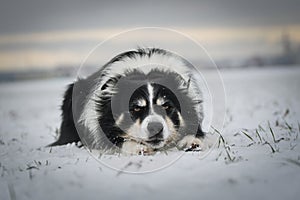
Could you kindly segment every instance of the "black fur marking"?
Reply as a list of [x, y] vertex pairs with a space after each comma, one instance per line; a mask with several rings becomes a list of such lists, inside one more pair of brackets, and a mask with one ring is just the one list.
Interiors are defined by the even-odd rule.
[[[129, 111], [131, 115], [131, 118], [133, 121], [140, 120], [140, 122], [144, 120], [149, 114], [149, 106], [150, 102], [148, 101], [149, 93], [148, 95], [147, 85], [144, 85], [135, 90], [131, 97], [129, 101]], [[144, 107], [138, 105], [138, 101], [139, 101], [142, 100], [146, 102], [146, 106], [142, 106]]]
[[61, 145], [69, 143], [76, 142], [80, 141], [80, 138], [77, 132], [74, 122], [73, 118], [72, 105], [72, 98], [73, 88], [74, 84], [70, 84], [64, 95], [64, 98], [63, 103], [61, 107], [62, 111], [62, 121], [60, 129], [60, 135], [57, 141], [49, 145], [50, 146]]

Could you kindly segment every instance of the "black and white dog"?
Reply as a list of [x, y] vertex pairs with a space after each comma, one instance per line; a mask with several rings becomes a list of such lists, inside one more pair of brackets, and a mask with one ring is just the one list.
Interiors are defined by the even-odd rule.
[[203, 139], [205, 135], [202, 130], [201, 125], [203, 118], [201, 90], [197, 84], [196, 73], [190, 63], [178, 55], [162, 49], [154, 48], [143, 48], [122, 53], [113, 58], [98, 71], [85, 79], [81, 79], [70, 85], [65, 93], [62, 108], [62, 121], [59, 139], [51, 145], [60, 145], [80, 141], [90, 149], [108, 150], [112, 149], [131, 154], [152, 153], [156, 151], [176, 147], [180, 149], [203, 147]]

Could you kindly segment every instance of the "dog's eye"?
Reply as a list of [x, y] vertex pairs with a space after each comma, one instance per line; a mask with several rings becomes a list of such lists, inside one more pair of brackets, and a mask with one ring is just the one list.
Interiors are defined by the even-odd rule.
[[142, 109], [139, 107], [135, 107], [134, 110], [136, 112], [138, 112]]
[[163, 109], [167, 110], [168, 109], [172, 107], [167, 103], [165, 103], [162, 105]]
[[144, 109], [144, 107], [138, 106], [134, 106], [133, 110], [134, 112], [138, 112]]
[[165, 110], [169, 108], [169, 106], [165, 105], [164, 107], [163, 105], [163, 109], [165, 109]]

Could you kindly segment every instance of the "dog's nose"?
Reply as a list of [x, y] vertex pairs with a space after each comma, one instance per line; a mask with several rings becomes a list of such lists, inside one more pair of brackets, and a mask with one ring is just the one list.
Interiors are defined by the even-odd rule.
[[149, 132], [149, 137], [152, 137], [157, 136], [162, 133], [163, 128], [163, 124], [159, 122], [150, 122], [149, 124], [148, 122], [147, 128]]

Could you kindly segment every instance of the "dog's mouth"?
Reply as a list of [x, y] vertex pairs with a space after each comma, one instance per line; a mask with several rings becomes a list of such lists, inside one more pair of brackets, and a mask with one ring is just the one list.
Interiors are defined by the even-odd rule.
[[150, 147], [154, 149], [158, 149], [164, 146], [165, 140], [163, 137], [162, 132], [161, 130], [159, 133], [154, 136], [147, 138], [139, 138], [126, 135], [124, 138], [127, 140], [137, 141], [135, 142], [142, 144], [143, 144]]
[[154, 137], [146, 139], [137, 138], [131, 137], [125, 137], [125, 139], [136, 141], [136, 142], [141, 143], [146, 145], [149, 144], [152, 146], [160, 146], [164, 141], [165, 140], [161, 137]]
[[154, 139], [146, 140], [145, 141], [145, 142], [153, 146], [157, 146], [161, 144], [161, 143], [165, 140], [161, 138], [152, 138]]
[[149, 145], [154, 148], [158, 148], [162, 147], [164, 143], [164, 139], [162, 138], [152, 138], [144, 141]]
[[162, 131], [163, 133], [163, 129], [162, 128], [159, 132], [154, 135], [150, 137], [146, 140], [144, 141], [147, 143], [153, 146], [155, 146], [159, 145], [164, 141]]

